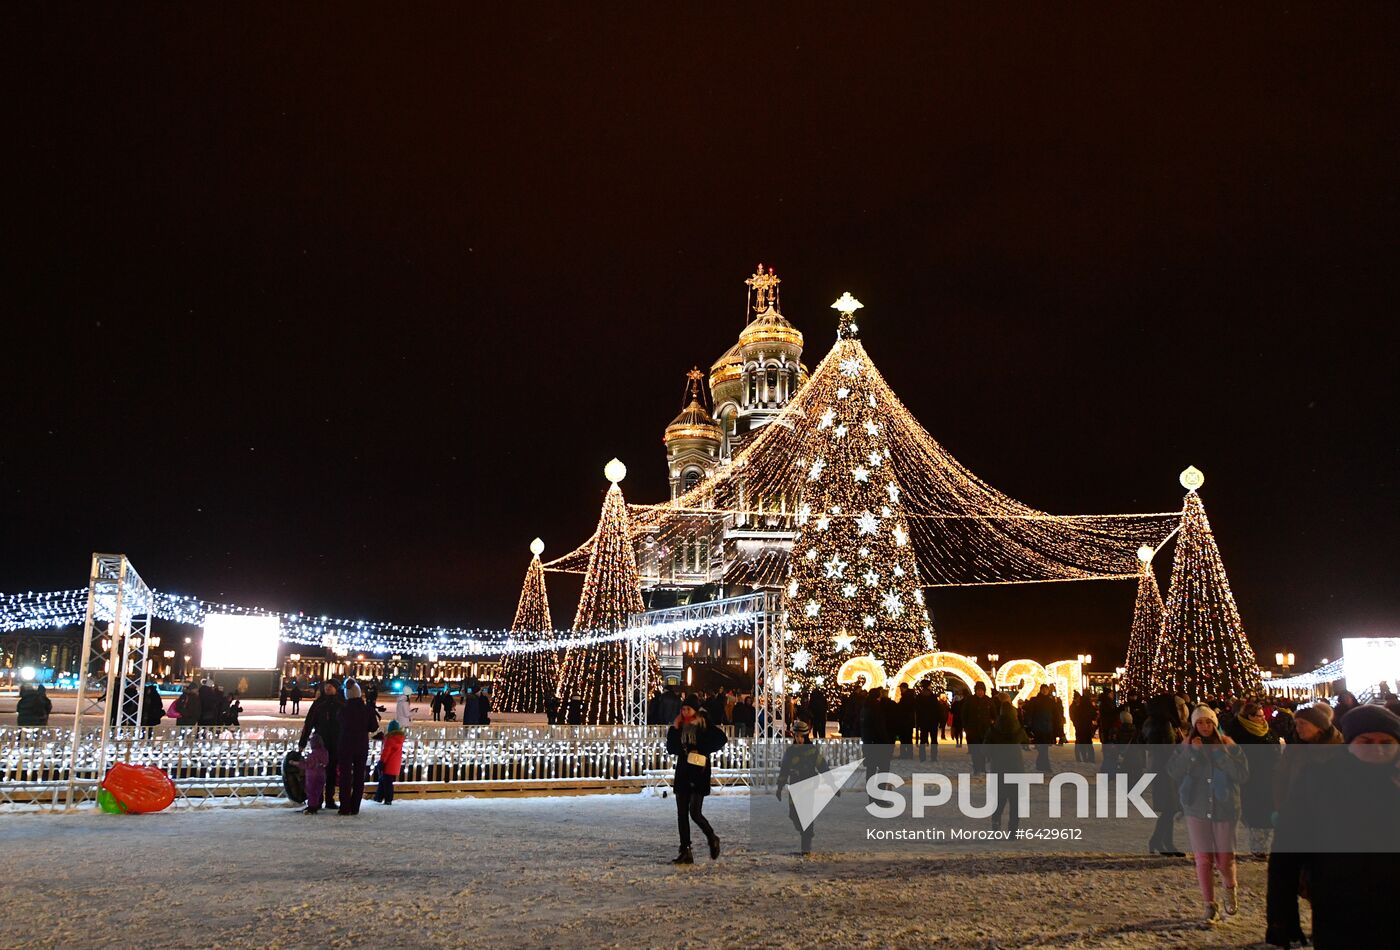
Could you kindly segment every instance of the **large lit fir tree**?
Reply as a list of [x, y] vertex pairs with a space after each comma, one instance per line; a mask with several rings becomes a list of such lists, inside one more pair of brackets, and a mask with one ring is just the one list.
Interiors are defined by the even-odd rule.
[[[503, 659], [498, 673], [494, 701], [496, 708], [503, 712], [540, 713], [545, 711], [546, 697], [554, 693], [559, 678], [559, 660], [556, 650], [541, 650], [533, 652], [507, 653]], [[545, 547], [538, 537], [531, 544], [532, 559], [526, 573], [512, 629], [514, 642], [525, 644], [538, 639], [547, 640], [553, 638], [553, 626], [546, 590], [544, 570], [539, 556]]]
[[788, 632], [786, 682], [789, 692], [805, 692], [818, 685], [829, 695], [845, 696], [835, 677], [842, 664], [853, 657], [871, 655], [891, 676], [914, 655], [937, 649], [902, 502], [900, 483], [892, 467], [883, 406], [877, 398], [874, 369], [857, 337], [853, 311], [861, 305], [847, 294], [834, 306], [842, 313], [836, 348], [807, 383], [809, 411], [817, 415], [815, 433], [795, 463], [801, 470], [801, 494], [788, 581], [783, 592], [783, 608]]
[[1124, 696], [1145, 699], [1151, 695], [1152, 670], [1161, 636], [1164, 607], [1152, 563], [1153, 548], [1145, 546], [1139, 550], [1139, 582], [1124, 671], [1119, 683], [1120, 693]]
[[[644, 611], [639, 573], [631, 540], [626, 502], [618, 485], [627, 470], [616, 458], [607, 466], [606, 473], [611, 482], [594, 537], [573, 630], [599, 633], [624, 629], [629, 616]], [[614, 724], [623, 721], [626, 680], [627, 644], [621, 640], [573, 647], [567, 651], [560, 676], [558, 694], [565, 703], [572, 699], [582, 700], [584, 724]], [[650, 656], [648, 695], [660, 684], [659, 664], [651, 647]]]
[[1258, 694], [1261, 682], [1259, 667], [1246, 635], [1206, 513], [1197, 491], [1205, 477], [1193, 466], [1181, 474], [1182, 485], [1188, 489], [1177, 539], [1161, 639], [1153, 667], [1152, 688], [1154, 692], [1180, 693], [1193, 700]]

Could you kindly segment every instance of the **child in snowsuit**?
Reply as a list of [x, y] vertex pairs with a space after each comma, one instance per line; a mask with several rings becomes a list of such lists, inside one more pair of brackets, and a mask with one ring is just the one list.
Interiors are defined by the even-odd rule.
[[313, 733], [310, 739], [308, 752], [299, 764], [304, 773], [307, 804], [303, 814], [315, 814], [320, 810], [325, 792], [327, 766], [329, 761], [329, 755], [319, 733]]
[[394, 785], [401, 768], [405, 733], [398, 720], [392, 720], [387, 727], [382, 744], [379, 766], [380, 776], [373, 801], [388, 805], [393, 803]]

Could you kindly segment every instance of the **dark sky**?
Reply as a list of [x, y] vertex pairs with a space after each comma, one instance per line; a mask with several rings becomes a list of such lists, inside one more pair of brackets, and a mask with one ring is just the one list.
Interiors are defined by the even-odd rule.
[[[392, 620], [495, 626], [510, 622], [533, 535], [559, 555], [589, 534], [605, 487], [600, 468], [614, 454], [629, 463], [628, 498], [654, 502], [665, 494], [661, 430], [678, 409], [685, 369], [714, 360], [743, 326], [743, 279], [761, 259], [783, 276], [783, 311], [806, 334], [812, 366], [834, 339], [832, 300], [847, 288], [863, 300], [862, 333], [874, 361], [935, 438], [989, 482], [1032, 505], [1058, 513], [1156, 511], [1179, 507], [1178, 472], [1190, 462], [1206, 471], [1205, 499], [1250, 637], [1261, 655], [1290, 647], [1309, 665], [1348, 635], [1400, 629], [1397, 379], [1400, 6], [1363, 4], [1182, 10], [962, 9], [804, 3], [792, 16], [767, 6], [673, 17], [663, 5], [511, 6], [513, 15], [366, 8], [221, 5], [9, 8], [5, 316], [5, 438], [0, 441], [0, 591], [81, 586], [91, 550], [123, 550], [155, 587], [257, 605]], [[1132, 612], [1133, 586], [1098, 582], [936, 592], [930, 600], [943, 646], [1054, 659], [1084, 650], [1120, 661]], [[578, 583], [551, 577], [556, 624], [571, 622]]]

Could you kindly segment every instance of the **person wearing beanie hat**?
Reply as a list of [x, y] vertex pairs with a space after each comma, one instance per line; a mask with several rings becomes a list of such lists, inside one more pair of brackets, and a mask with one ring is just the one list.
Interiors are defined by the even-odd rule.
[[[1242, 750], [1230, 737], [1219, 732], [1217, 713], [1203, 703], [1190, 712], [1191, 731], [1185, 743], [1178, 747], [1168, 766], [1169, 775], [1176, 781], [1194, 856], [1199, 889], [1205, 906], [1204, 919], [1209, 924], [1220, 922], [1222, 913], [1232, 916], [1237, 910], [1237, 881], [1235, 857], [1235, 827], [1241, 815], [1241, 789], [1249, 778], [1249, 765]], [[1218, 870], [1224, 887], [1221, 904], [1215, 901], [1214, 874]]]
[[1315, 734], [1334, 730], [1334, 714], [1332, 708], [1325, 703], [1319, 702], [1294, 712], [1295, 723], [1299, 737], [1303, 742], [1310, 742]]
[[1400, 717], [1376, 705], [1357, 705], [1340, 718], [1340, 729], [1348, 745], [1314, 754], [1293, 783], [1280, 810], [1273, 857], [1269, 867], [1266, 941], [1282, 947], [1302, 937], [1297, 901], [1300, 875], [1305, 875], [1312, 907], [1313, 943], [1317, 948], [1383, 946], [1394, 944], [1394, 863], [1400, 844]]
[[673, 783], [676, 801], [680, 846], [679, 853], [672, 864], [693, 864], [690, 825], [693, 820], [707, 838], [711, 860], [716, 859], [720, 852], [720, 839], [702, 813], [704, 799], [709, 793], [711, 781], [711, 756], [726, 744], [727, 738], [721, 730], [710, 724], [701, 710], [700, 700], [689, 695], [682, 701], [680, 713], [667, 732], [667, 751], [677, 759]]
[[346, 684], [346, 700], [340, 711], [338, 753], [338, 778], [341, 795], [339, 815], [357, 815], [363, 799], [369, 749], [369, 737], [378, 729], [378, 718], [374, 711], [364, 702], [360, 688], [353, 680]]
[[394, 796], [394, 785], [401, 770], [405, 733], [400, 723], [396, 720], [391, 720], [386, 729], [382, 743], [378, 768], [379, 776], [373, 801], [391, 806]]
[[[785, 751], [779, 768], [776, 796], [781, 801], [784, 789], [795, 782], [799, 782], [826, 771], [826, 765], [820, 748], [811, 741], [811, 726], [800, 718], [793, 723], [792, 730], [793, 742]], [[789, 798], [789, 818], [800, 837], [800, 854], [805, 857], [810, 854], [815, 830], [815, 822], [804, 829], [790, 793]]]

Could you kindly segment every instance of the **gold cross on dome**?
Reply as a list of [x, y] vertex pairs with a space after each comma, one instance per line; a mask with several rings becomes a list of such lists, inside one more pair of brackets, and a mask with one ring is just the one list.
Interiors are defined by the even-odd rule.
[[853, 315], [856, 310], [863, 308], [863, 304], [848, 292], [844, 292], [842, 296], [836, 301], [831, 306], [847, 317]]
[[699, 382], [704, 380], [704, 374], [696, 367], [687, 373], [687, 379], [692, 381]]

